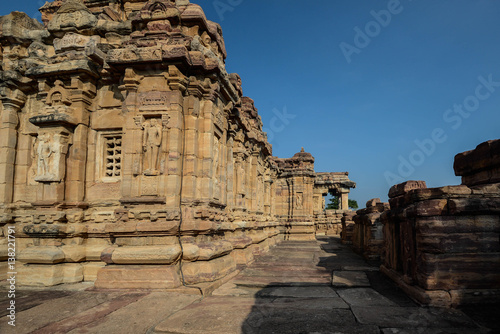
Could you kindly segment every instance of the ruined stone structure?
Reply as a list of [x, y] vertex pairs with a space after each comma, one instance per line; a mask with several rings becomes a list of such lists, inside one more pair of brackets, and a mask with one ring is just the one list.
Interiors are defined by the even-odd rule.
[[384, 245], [383, 230], [383, 226], [380, 220], [380, 217], [383, 212], [390, 210], [389, 203], [382, 203], [378, 197], [367, 202], [365, 209], [358, 210], [353, 218], [354, 224], [352, 241], [354, 250], [368, 260], [380, 260], [383, 255]]
[[353, 242], [354, 227], [355, 225], [353, 218], [356, 214], [356, 212], [350, 211], [344, 213], [341, 219], [342, 228], [341, 235], [341, 240], [342, 244], [346, 244], [351, 245]]
[[478, 302], [498, 301], [500, 292], [500, 139], [483, 143], [474, 150], [459, 154], [455, 158], [454, 170], [457, 176], [462, 176], [462, 185], [427, 189], [424, 181], [411, 181], [392, 187], [389, 193], [391, 211], [385, 212], [381, 218], [384, 225], [385, 261], [381, 269], [414, 299], [423, 304], [442, 306], [455, 306]]
[[[342, 208], [347, 209], [347, 194], [354, 185], [346, 174], [314, 173], [314, 157], [303, 151], [288, 159], [274, 158], [252, 99], [243, 96], [241, 80], [237, 74], [227, 74], [225, 67], [226, 51], [220, 25], [207, 20], [201, 8], [187, 0], [157, 0], [145, 1], [59, 0], [46, 3], [41, 9], [43, 24], [18, 11], [0, 18], [1, 72], [0, 99], [0, 227], [14, 226], [16, 232], [18, 285], [50, 285], [96, 280], [96, 286], [102, 288], [172, 288], [222, 279], [267, 250], [280, 239], [312, 239], [316, 231], [315, 221], [324, 207], [323, 196], [333, 188], [342, 198]], [[0, 261], [5, 261], [6, 243], [2, 237]], [[6, 262], [0, 262], [0, 271], [4, 272]]]

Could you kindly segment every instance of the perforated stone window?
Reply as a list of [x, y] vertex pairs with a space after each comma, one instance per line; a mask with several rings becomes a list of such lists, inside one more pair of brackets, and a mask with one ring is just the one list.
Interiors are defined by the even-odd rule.
[[98, 146], [101, 151], [100, 157], [97, 158], [101, 160], [98, 173], [100, 180], [107, 182], [115, 182], [121, 180], [122, 166], [122, 132], [107, 132], [105, 133], [101, 133], [98, 140]]

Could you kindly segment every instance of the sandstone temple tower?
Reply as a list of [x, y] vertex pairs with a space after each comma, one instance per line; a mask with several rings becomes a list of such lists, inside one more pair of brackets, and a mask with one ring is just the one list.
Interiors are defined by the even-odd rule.
[[[93, 280], [98, 288], [170, 288], [218, 280], [234, 272], [237, 266], [247, 264], [281, 239], [314, 239], [320, 217], [325, 225], [323, 196], [333, 189], [342, 199], [342, 209], [347, 209], [347, 193], [355, 186], [346, 173], [314, 173], [314, 157], [304, 151], [289, 159], [274, 158], [253, 99], [243, 96], [241, 77], [225, 72], [226, 51], [220, 25], [207, 20], [201, 7], [186, 0], [119, 1], [85, 0], [56, 0], [41, 7], [43, 24], [18, 11], [0, 18], [0, 228], [15, 227], [17, 244], [19, 284], [44, 286]], [[0, 257], [0, 280], [6, 271], [5, 257]]]

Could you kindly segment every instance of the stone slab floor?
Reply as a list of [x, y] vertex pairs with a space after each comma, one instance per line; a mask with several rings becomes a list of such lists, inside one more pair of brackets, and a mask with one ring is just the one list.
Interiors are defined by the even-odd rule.
[[7, 324], [7, 293], [4, 286], [0, 291], [0, 333], [132, 333], [171, 333], [208, 334], [297, 333], [322, 334], [345, 333], [421, 333], [426, 334], [449, 333], [500, 333], [500, 305], [487, 305], [471, 307], [460, 310], [450, 310], [420, 307], [414, 303], [377, 271], [377, 267], [367, 263], [336, 238], [322, 238], [317, 241], [305, 242], [285, 242], [274, 248], [266, 255], [258, 257], [255, 262], [208, 297], [168, 292], [132, 291], [93, 291], [82, 284], [74, 286], [72, 290], [62, 289], [57, 287], [44, 290], [22, 289], [16, 293], [16, 328]]

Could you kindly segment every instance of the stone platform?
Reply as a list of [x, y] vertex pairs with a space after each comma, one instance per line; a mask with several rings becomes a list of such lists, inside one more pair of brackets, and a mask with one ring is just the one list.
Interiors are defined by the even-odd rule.
[[81, 284], [74, 285], [74, 290], [63, 290], [52, 287], [43, 291], [22, 289], [16, 294], [16, 327], [7, 326], [6, 312], [7, 292], [3, 289], [0, 293], [0, 333], [9, 333], [186, 333], [220, 334], [255, 333], [431, 333], [497, 333], [500, 329], [500, 305], [477, 306], [473, 308], [460, 310], [419, 307], [378, 271], [378, 267], [365, 261], [337, 238], [322, 238], [317, 241], [301, 242], [283, 242], [265, 255], [256, 257], [256, 261], [231, 280], [213, 292], [211, 296], [152, 291], [94, 291]]

